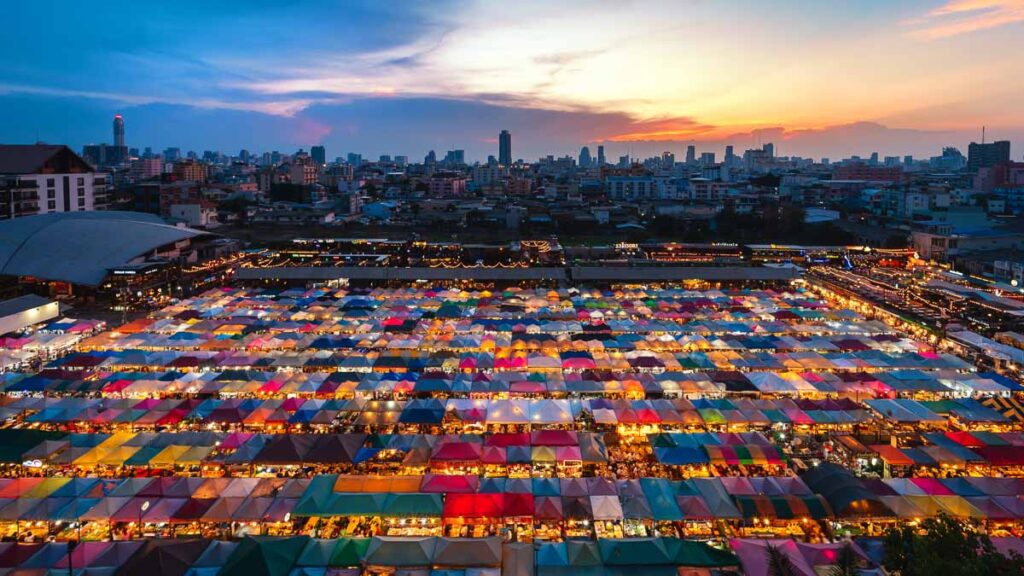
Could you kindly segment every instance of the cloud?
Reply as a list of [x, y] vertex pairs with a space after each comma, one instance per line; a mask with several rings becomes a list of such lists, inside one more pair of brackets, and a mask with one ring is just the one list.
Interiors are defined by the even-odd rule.
[[913, 35], [926, 39], [939, 39], [999, 27], [1024, 21], [1024, 0], [949, 0], [947, 3], [930, 11], [923, 18], [910, 22], [917, 27]]
[[712, 133], [717, 127], [702, 123], [690, 118], [681, 117], [650, 120], [639, 120], [631, 122], [628, 126], [629, 132], [611, 135], [606, 140], [614, 142], [652, 141], [674, 141], [691, 140]]

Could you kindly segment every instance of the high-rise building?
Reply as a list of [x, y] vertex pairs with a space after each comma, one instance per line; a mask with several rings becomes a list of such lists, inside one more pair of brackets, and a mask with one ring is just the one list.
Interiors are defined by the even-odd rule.
[[766, 143], [762, 145], [762, 149], [770, 160], [775, 158], [775, 149], [773, 143]]
[[114, 147], [125, 147], [125, 127], [122, 115], [118, 114], [114, 116], [113, 125], [113, 129]]
[[710, 166], [715, 164], [715, 154], [712, 152], [703, 152], [700, 157], [700, 164], [703, 166]]
[[731, 162], [734, 158], [734, 149], [733, 145], [727, 145], [725, 148], [725, 162]]
[[997, 141], [992, 143], [970, 143], [968, 150], [967, 170], [971, 172], [975, 172], [980, 168], [986, 168], [1010, 161], [1010, 141]]
[[424, 159], [424, 164], [428, 165], [432, 165], [436, 164], [437, 158], [435, 150], [430, 150]]
[[326, 165], [326, 152], [325, 147], [321, 145], [311, 147], [310, 155], [313, 160], [318, 166], [322, 166]]
[[362, 164], [362, 158], [361, 154], [353, 153], [349, 152], [351, 153], [347, 153], [347, 163], [353, 166], [357, 167]]
[[675, 163], [675, 159], [674, 154], [668, 151], [664, 151], [662, 155], [661, 160], [661, 167], [664, 169], [671, 169]]
[[446, 164], [453, 165], [465, 165], [465, 153], [463, 149], [459, 149], [447, 151], [444, 161]]
[[499, 148], [498, 163], [507, 167], [512, 165], [511, 138], [511, 133], [507, 130], [502, 130], [499, 135]]
[[599, 145], [597, 149], [597, 162], [599, 167], [603, 167], [606, 163], [605, 149], [603, 145]]
[[589, 147], [583, 146], [580, 151], [579, 156], [578, 163], [581, 168], [589, 168], [592, 162], [592, 158], [590, 152]]
[[686, 161], [685, 159], [687, 165], [692, 165], [696, 163], [696, 149], [694, 145], [688, 145], [686, 151]]

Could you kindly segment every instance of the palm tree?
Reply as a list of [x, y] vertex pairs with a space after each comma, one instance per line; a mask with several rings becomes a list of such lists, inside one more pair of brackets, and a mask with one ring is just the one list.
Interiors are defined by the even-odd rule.
[[828, 573], [829, 576], [854, 576], [857, 569], [857, 556], [854, 552], [851, 544], [848, 540], [839, 550], [837, 555], [836, 562], [830, 569]]
[[788, 555], [783, 551], [781, 547], [768, 543], [766, 546], [765, 551], [767, 558], [767, 572], [768, 576], [799, 576], [797, 570], [794, 566]]

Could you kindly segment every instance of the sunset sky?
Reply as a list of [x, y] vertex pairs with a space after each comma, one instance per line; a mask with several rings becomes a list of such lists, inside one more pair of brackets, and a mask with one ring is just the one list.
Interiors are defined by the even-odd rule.
[[110, 140], [110, 119], [116, 111], [125, 115], [130, 146], [289, 152], [322, 142], [331, 157], [348, 152], [406, 154], [418, 159], [429, 149], [465, 148], [471, 160], [496, 152], [496, 133], [505, 127], [513, 132], [515, 157], [532, 159], [541, 154], [576, 154], [581, 145], [606, 142], [610, 154], [680, 150], [691, 141], [710, 151], [732, 143], [740, 150], [763, 141], [776, 141], [779, 153], [835, 157], [868, 153], [937, 155], [942, 145], [964, 146], [987, 124], [989, 137], [1012, 139], [1014, 159], [1024, 151], [1024, 0], [857, 1], [746, 1], [448, 2], [245, 2], [79, 2], [71, 0], [13, 1], [0, 42], [5, 55], [0, 76], [0, 141], [10, 143], [40, 140], [73, 145]]

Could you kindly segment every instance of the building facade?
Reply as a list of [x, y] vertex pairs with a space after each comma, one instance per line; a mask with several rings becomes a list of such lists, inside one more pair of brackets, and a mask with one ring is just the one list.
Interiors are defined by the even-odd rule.
[[101, 210], [107, 208], [108, 180], [107, 174], [99, 173], [65, 145], [1, 145], [0, 150], [0, 220], [45, 213]]

